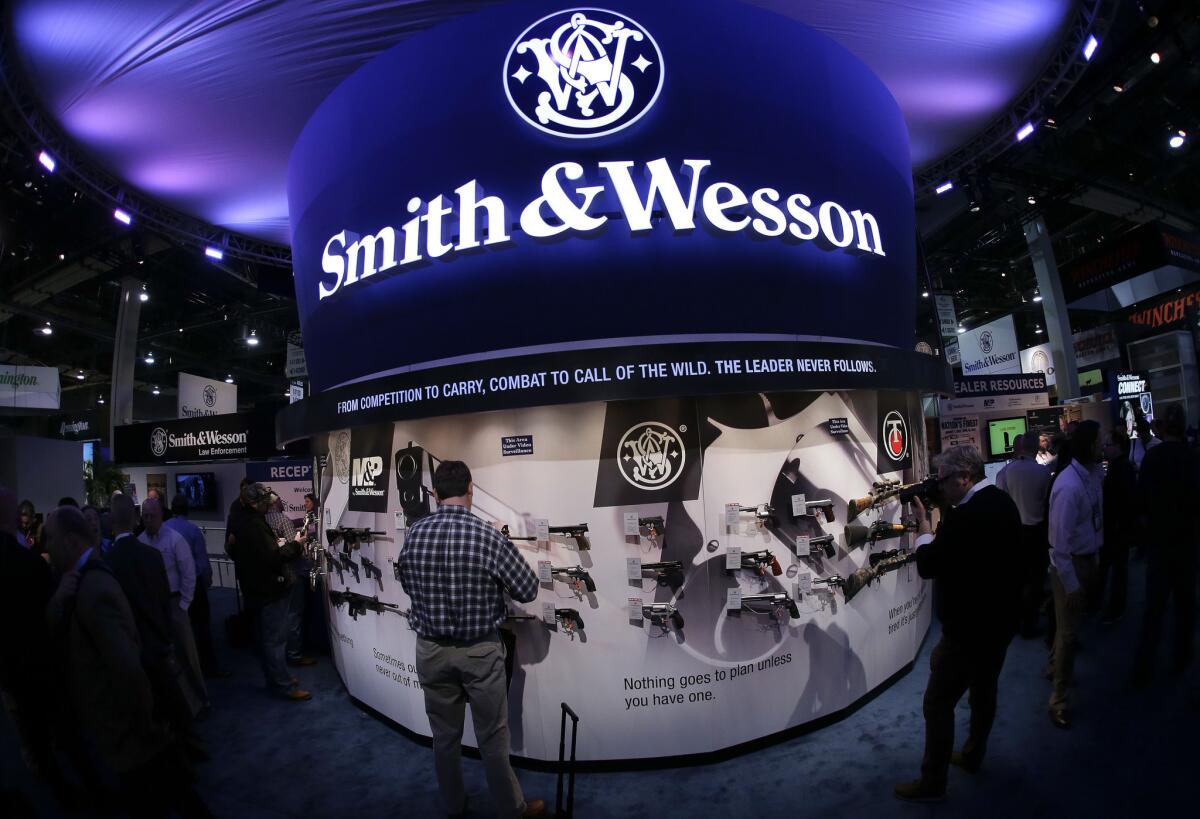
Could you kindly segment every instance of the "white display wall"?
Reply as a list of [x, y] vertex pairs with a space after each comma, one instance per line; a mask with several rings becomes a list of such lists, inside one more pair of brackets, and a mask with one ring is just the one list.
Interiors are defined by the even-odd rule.
[[[809, 581], [867, 566], [869, 551], [911, 546], [910, 536], [847, 550], [844, 535], [848, 499], [864, 496], [879, 477], [904, 478], [926, 474], [921, 416], [916, 394], [857, 391], [687, 399], [668, 424], [682, 442], [694, 435], [699, 446], [669, 486], [679, 500], [655, 503], [655, 491], [634, 484], [602, 487], [621, 453], [609, 445], [645, 404], [647, 422], [664, 402], [567, 405], [395, 423], [390, 456], [413, 443], [439, 459], [466, 460], [475, 478], [476, 515], [509, 525], [513, 535], [534, 535], [539, 517], [554, 526], [587, 522], [590, 548], [582, 551], [571, 537], [552, 535], [548, 544], [516, 543], [535, 571], [540, 560], [589, 570], [597, 591], [578, 595], [559, 579], [541, 584], [536, 602], [510, 607], [536, 618], [508, 624], [516, 638], [516, 668], [509, 688], [513, 754], [537, 760], [556, 759], [561, 702], [567, 702], [580, 718], [580, 760], [656, 758], [716, 751], [787, 730], [848, 708], [914, 660], [930, 621], [931, 589], [911, 564], [887, 575], [846, 603], [840, 590], [803, 592]], [[334, 660], [351, 695], [417, 734], [430, 735], [413, 657], [416, 637], [405, 618], [391, 611], [350, 616], [347, 606], [329, 606]], [[361, 527], [386, 532], [352, 554], [381, 568], [382, 578], [331, 571], [328, 584], [408, 608], [409, 602], [392, 570], [404, 540], [393, 460], [387, 460], [385, 513], [348, 511], [356, 455], [353, 429], [335, 431], [314, 441], [315, 451], [328, 453], [319, 477], [325, 527]], [[916, 470], [880, 473], [877, 447], [884, 397], [904, 408]], [[832, 499], [835, 519], [794, 518], [779, 508], [780, 525], [760, 526], [754, 514], [743, 514], [729, 527], [726, 505], [781, 504], [780, 486], [813, 500]], [[782, 590], [797, 598], [798, 618], [725, 609], [731, 588], [747, 594]], [[685, 580], [679, 589], [629, 577], [627, 559], [682, 561]], [[686, 623], [681, 631], [665, 632], [641, 617], [631, 618], [630, 598], [676, 604]], [[784, 573], [725, 570], [728, 548], [772, 551]], [[542, 622], [543, 603], [579, 610], [586, 626], [576, 636]], [[666, 531], [657, 537], [625, 534], [625, 513], [666, 518]], [[837, 536], [837, 555], [812, 557], [793, 541], [797, 533]], [[900, 519], [894, 502], [856, 522]], [[602, 494], [637, 497], [630, 503], [599, 507]], [[532, 454], [501, 454], [507, 437], [510, 452], [532, 450]], [[474, 744], [470, 719], [463, 741]], [[695, 477], [694, 497], [682, 490]], [[532, 436], [514, 446], [511, 436]]]

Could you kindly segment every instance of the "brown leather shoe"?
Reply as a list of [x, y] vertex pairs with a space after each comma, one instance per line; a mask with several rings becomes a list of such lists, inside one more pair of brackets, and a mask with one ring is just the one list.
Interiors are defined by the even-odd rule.
[[317, 665], [318, 661], [315, 657], [307, 656], [303, 656], [295, 659], [289, 659], [286, 661], [288, 666], [297, 667], [305, 667]]
[[521, 817], [539, 817], [547, 815], [546, 806], [544, 800], [538, 799], [527, 801], [526, 808]]
[[284, 698], [293, 701], [307, 701], [312, 699], [312, 695], [308, 691], [298, 688], [292, 688], [283, 694]]

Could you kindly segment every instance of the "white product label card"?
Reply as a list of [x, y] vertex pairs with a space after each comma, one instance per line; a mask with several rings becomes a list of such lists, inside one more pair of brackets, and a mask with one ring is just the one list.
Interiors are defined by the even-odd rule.
[[740, 588], [735, 587], [727, 590], [727, 596], [726, 607], [727, 611], [739, 611], [742, 607], [742, 593]]
[[542, 616], [543, 622], [547, 625], [552, 626], [556, 626], [556, 617], [555, 613], [556, 605], [552, 602], [546, 602], [542, 604]]
[[553, 579], [551, 572], [551, 562], [538, 560], [538, 577], [540, 582], [545, 583], [551, 583]]
[[627, 600], [628, 616], [630, 620], [640, 620], [644, 617], [642, 609], [643, 603], [642, 598], [638, 597], [629, 597]]
[[535, 533], [536, 541], [539, 546], [543, 544], [548, 544], [550, 539], [549, 526], [549, 519], [539, 518], [535, 520]]
[[405, 516], [403, 512], [395, 512], [395, 531], [404, 531], [405, 527]]
[[627, 574], [627, 579], [633, 581], [642, 581], [642, 562], [640, 557], [626, 558]]
[[725, 505], [725, 526], [728, 532], [732, 532], [736, 531], [739, 525], [740, 503], [734, 502]]
[[807, 511], [806, 504], [806, 495], [802, 493], [791, 495], [792, 513], [793, 517], [800, 517], [806, 515]]
[[801, 535], [796, 537], [796, 545], [797, 553], [802, 556], [808, 555], [810, 552], [810, 545], [811, 537], [808, 535]]
[[726, 570], [735, 570], [740, 569], [742, 564], [741, 560], [742, 556], [742, 552], [741, 547], [735, 546], [728, 546], [725, 559], [725, 566]]
[[797, 579], [797, 583], [800, 593], [806, 595], [812, 593], [812, 575], [808, 572], [802, 572]]
[[635, 537], [639, 535], [639, 520], [640, 516], [638, 512], [627, 512], [623, 514], [623, 529], [625, 537]]

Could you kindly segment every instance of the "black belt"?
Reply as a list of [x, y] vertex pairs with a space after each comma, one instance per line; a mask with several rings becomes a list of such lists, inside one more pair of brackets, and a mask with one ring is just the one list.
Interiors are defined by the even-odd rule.
[[486, 634], [478, 637], [467, 639], [463, 639], [447, 637], [430, 637], [422, 636], [419, 638], [443, 647], [468, 647], [487, 642], [500, 642], [499, 632], [494, 630]]

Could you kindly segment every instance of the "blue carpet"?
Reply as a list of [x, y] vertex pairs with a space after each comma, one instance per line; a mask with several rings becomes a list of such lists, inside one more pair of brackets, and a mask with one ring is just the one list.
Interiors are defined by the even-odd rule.
[[[1047, 654], [1041, 640], [1013, 642], [1002, 676], [1000, 707], [983, 772], [972, 776], [952, 767], [947, 801], [937, 805], [908, 805], [891, 796], [892, 784], [916, 777], [923, 743], [922, 694], [928, 675], [928, 654], [938, 637], [935, 625], [912, 671], [846, 719], [821, 730], [719, 763], [670, 769], [581, 774], [577, 780], [576, 811], [580, 817], [829, 816], [998, 816], [1013, 817], [1142, 816], [1192, 803], [1184, 788], [1196, 771], [1195, 735], [1200, 727], [1200, 677], [1194, 669], [1185, 679], [1167, 678], [1165, 654], [1152, 688], [1135, 694], [1125, 688], [1142, 611], [1142, 566], [1132, 565], [1130, 609], [1124, 620], [1109, 628], [1090, 621], [1081, 632], [1072, 730], [1053, 728], [1045, 713], [1050, 684], [1041, 677]], [[222, 656], [236, 676], [210, 684], [215, 714], [200, 728], [215, 757], [200, 769], [200, 790], [217, 815], [227, 817], [440, 816], [430, 751], [362, 711], [349, 699], [328, 659], [297, 674], [315, 696], [311, 703], [292, 704], [267, 698], [255, 659], [221, 644]], [[21, 788], [44, 816], [57, 815], [47, 792], [24, 772], [8, 721], [0, 720], [1, 788]], [[493, 815], [479, 762], [465, 761], [473, 815]], [[553, 801], [555, 780], [552, 774], [518, 771], [527, 795]], [[235, 605], [230, 591], [214, 593], [214, 623], [220, 623]], [[965, 735], [966, 701], [960, 705], [959, 743]]]

